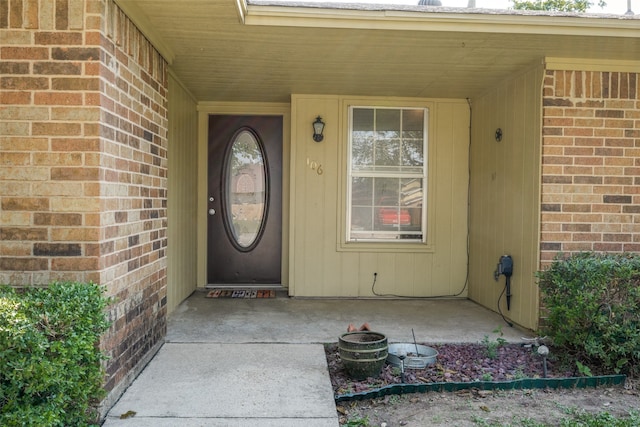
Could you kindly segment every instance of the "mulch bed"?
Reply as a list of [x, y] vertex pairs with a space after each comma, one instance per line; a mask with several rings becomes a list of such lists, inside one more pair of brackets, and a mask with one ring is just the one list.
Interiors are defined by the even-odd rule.
[[[542, 357], [536, 353], [535, 347], [528, 347], [518, 344], [504, 344], [496, 349], [495, 357], [489, 357], [486, 344], [423, 344], [438, 350], [437, 362], [422, 369], [405, 369], [405, 384], [448, 382], [503, 381], [525, 378], [542, 378], [544, 373]], [[402, 383], [400, 369], [385, 364], [379, 376], [358, 381], [351, 379], [343, 367], [340, 358], [337, 344], [327, 344], [325, 350], [332, 384], [335, 395], [365, 392], [388, 385]], [[576, 373], [556, 363], [552, 355], [547, 360], [547, 378], [575, 377]]]

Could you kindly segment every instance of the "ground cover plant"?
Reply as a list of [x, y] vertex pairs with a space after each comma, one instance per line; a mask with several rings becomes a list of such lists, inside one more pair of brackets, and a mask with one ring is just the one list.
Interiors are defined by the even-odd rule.
[[55, 283], [45, 288], [30, 288], [18, 290], [5, 286], [0, 288], [0, 426], [84, 426], [98, 423], [96, 407], [103, 395], [104, 372], [101, 363], [105, 358], [98, 346], [100, 337], [109, 325], [105, 317], [105, 309], [109, 302], [98, 285], [79, 283]]

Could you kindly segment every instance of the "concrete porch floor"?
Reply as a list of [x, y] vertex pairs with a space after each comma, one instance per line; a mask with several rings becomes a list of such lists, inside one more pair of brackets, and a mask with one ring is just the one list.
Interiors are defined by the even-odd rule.
[[339, 337], [351, 322], [357, 327], [367, 321], [373, 330], [385, 334], [390, 342], [413, 342], [412, 328], [417, 341], [433, 343], [472, 343], [481, 341], [486, 334], [492, 339], [498, 336], [492, 332], [500, 326], [505, 339], [511, 342], [522, 342], [521, 337], [531, 337], [531, 332], [517, 327], [509, 327], [499, 315], [467, 299], [327, 299], [289, 298], [281, 291], [276, 299], [227, 299], [206, 298], [206, 291], [198, 290], [183, 302], [170, 316], [166, 341], [173, 343], [284, 343], [292, 344], [337, 342]]
[[[493, 339], [498, 336], [492, 332], [502, 325], [503, 338], [513, 342], [521, 342], [521, 337], [531, 337], [531, 332], [506, 325], [499, 315], [465, 299], [436, 300], [304, 299], [287, 297], [283, 294], [271, 299], [222, 299], [206, 298], [206, 291], [200, 290], [195, 292], [169, 316], [166, 342], [138, 377], [109, 412], [103, 425], [107, 427], [127, 426], [146, 427], [191, 426], [324, 427], [338, 427], [333, 394], [322, 343], [335, 343], [350, 323], [358, 327], [366, 321], [374, 330], [385, 334], [390, 342], [413, 342], [412, 328], [418, 342], [436, 343], [453, 342], [479, 342], [487, 335]], [[123, 413], [134, 416], [122, 418]]]

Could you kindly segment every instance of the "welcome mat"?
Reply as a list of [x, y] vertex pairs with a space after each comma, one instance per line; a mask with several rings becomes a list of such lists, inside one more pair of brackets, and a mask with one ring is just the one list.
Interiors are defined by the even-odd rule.
[[276, 298], [276, 291], [272, 289], [213, 289], [207, 293], [206, 298], [241, 298], [245, 299], [268, 298]]

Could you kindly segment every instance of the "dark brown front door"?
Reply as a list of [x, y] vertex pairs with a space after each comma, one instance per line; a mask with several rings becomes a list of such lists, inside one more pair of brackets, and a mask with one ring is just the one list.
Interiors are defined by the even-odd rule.
[[211, 115], [209, 120], [208, 187], [208, 283], [225, 285], [281, 284], [282, 178], [282, 116], [268, 116]]

